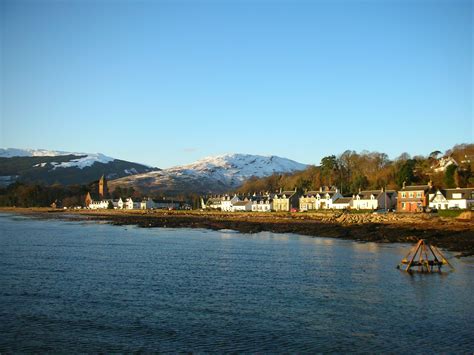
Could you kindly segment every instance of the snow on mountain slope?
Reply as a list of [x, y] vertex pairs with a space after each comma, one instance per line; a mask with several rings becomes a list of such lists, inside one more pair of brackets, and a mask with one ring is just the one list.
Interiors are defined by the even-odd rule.
[[71, 155], [69, 154], [76, 155], [85, 155], [78, 153], [72, 153], [61, 151], [57, 151], [41, 149], [28, 149], [6, 148], [0, 148], [0, 157], [6, 158], [17, 157], [32, 156], [36, 157], [45, 156], [52, 156]]
[[[133, 174], [149, 172], [158, 169], [145, 165], [113, 158], [100, 153], [74, 153], [59, 151], [7, 148], [9, 149], [0, 149], [0, 185], [6, 185], [18, 181], [28, 183], [35, 183], [50, 184], [59, 183], [64, 185], [77, 184], [88, 184], [97, 180], [100, 176], [105, 175], [109, 179], [116, 179]], [[2, 183], [2, 177], [6, 182]]]
[[52, 169], [60, 168], [77, 167], [81, 169], [85, 167], [90, 166], [97, 162], [105, 164], [115, 160], [115, 159], [104, 155], [100, 153], [95, 153], [93, 154], [87, 154], [86, 156], [76, 159], [72, 159], [71, 161], [59, 163], [51, 163], [55, 167]]
[[308, 166], [289, 159], [273, 156], [266, 156], [243, 154], [228, 154], [218, 156], [205, 158], [188, 165], [173, 167], [172, 168], [135, 175], [115, 180], [111, 183], [116, 186], [133, 186], [145, 191], [159, 190], [181, 191], [216, 192], [225, 191], [239, 186], [247, 179], [253, 176], [260, 177], [268, 176], [277, 173], [287, 173], [305, 169]]
[[[60, 151], [54, 151], [42, 149], [27, 149], [5, 148], [0, 148], [0, 157], [6, 158], [19, 157], [50, 157], [72, 155], [78, 156], [78, 158], [65, 162], [49, 162], [54, 167], [51, 169], [62, 168], [76, 167], [80, 169], [91, 166], [96, 162], [105, 164], [115, 160], [115, 159], [100, 153], [76, 153]], [[46, 163], [40, 163], [35, 166], [45, 167]]]

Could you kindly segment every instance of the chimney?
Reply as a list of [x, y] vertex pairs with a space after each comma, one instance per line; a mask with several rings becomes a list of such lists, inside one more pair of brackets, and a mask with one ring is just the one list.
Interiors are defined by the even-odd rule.
[[428, 183], [429, 188], [432, 188], [433, 187], [431, 178]]
[[320, 192], [324, 191], [322, 189], [322, 185], [319, 190]]
[[358, 190], [359, 194], [361, 193], [361, 189], [360, 186]]
[[401, 188], [405, 189], [406, 187], [406, 181], [403, 181], [403, 187]]
[[279, 192], [282, 193], [282, 189], [281, 186]]

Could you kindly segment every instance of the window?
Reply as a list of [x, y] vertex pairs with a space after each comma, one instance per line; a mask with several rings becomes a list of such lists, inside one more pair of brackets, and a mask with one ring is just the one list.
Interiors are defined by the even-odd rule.
[[421, 198], [422, 197], [422, 193], [421, 192], [417, 192], [416, 196], [418, 197], [416, 198]]
[[406, 198], [406, 193], [404, 192], [402, 192], [401, 196], [402, 194], [402, 198]]
[[405, 210], [405, 204], [403, 201], [401, 205], [403, 210], [404, 208]]
[[413, 192], [410, 192], [409, 194], [409, 198], [413, 198], [414, 195]]
[[462, 198], [462, 194], [460, 193], [453, 193], [453, 198], [458, 199]]

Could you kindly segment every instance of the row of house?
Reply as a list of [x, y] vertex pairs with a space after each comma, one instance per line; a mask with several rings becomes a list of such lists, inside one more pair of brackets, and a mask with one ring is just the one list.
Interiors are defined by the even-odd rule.
[[117, 209], [126, 209], [130, 210], [135, 209], [178, 209], [184, 207], [182, 201], [176, 201], [168, 199], [137, 198], [134, 197], [114, 199], [109, 199], [101, 198], [93, 199], [89, 193], [88, 193], [85, 200], [85, 204], [87, 208], [92, 209], [106, 209], [110, 208]]
[[201, 198], [202, 209], [214, 209], [228, 212], [247, 211], [259, 211], [263, 212], [278, 211], [308, 211], [329, 209], [336, 210], [354, 209], [359, 210], [396, 210], [400, 212], [419, 212], [429, 209], [451, 209], [455, 208], [464, 209], [474, 208], [474, 188], [439, 189], [435, 190], [430, 182], [425, 185], [416, 185], [408, 186], [404, 183], [400, 191], [382, 189], [360, 191], [356, 194], [344, 197], [336, 187], [323, 187], [315, 191], [307, 191], [303, 194], [298, 194], [296, 190], [284, 191], [273, 193], [264, 193], [249, 195], [220, 195]]

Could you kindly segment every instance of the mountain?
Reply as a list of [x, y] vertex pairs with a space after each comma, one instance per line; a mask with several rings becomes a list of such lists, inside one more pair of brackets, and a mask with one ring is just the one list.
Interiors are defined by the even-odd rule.
[[87, 184], [98, 179], [103, 174], [109, 179], [113, 179], [135, 174], [150, 172], [158, 169], [141, 164], [126, 161], [113, 158], [100, 153], [74, 153], [59, 151], [52, 151], [40, 149], [36, 150], [32, 149], [1, 148], [0, 151], [0, 185], [4, 186], [16, 181], [50, 184], [58, 183], [66, 185], [73, 184]]
[[117, 186], [126, 187], [132, 186], [144, 193], [166, 192], [168, 194], [177, 194], [185, 192], [208, 193], [221, 193], [237, 188], [246, 180], [253, 176], [260, 177], [269, 176], [275, 173], [288, 173], [306, 169], [307, 165], [296, 162], [288, 159], [275, 156], [266, 156], [242, 154], [228, 154], [214, 157], [208, 157], [188, 165], [180, 166], [121, 178], [108, 182], [111, 189]]

